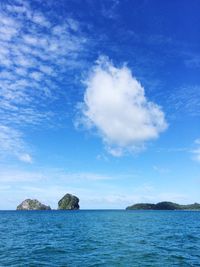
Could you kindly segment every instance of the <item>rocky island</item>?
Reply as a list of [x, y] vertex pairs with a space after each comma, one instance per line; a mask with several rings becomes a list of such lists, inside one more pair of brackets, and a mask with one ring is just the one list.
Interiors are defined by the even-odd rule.
[[71, 194], [66, 194], [63, 198], [59, 200], [58, 205], [58, 209], [61, 210], [78, 210], [79, 208], [79, 198]]
[[[78, 210], [79, 208], [79, 198], [71, 194], [67, 193], [59, 200], [58, 205], [58, 210]], [[16, 209], [19, 210], [51, 210], [51, 207], [43, 204], [36, 199], [26, 199], [19, 205], [18, 205]]]
[[176, 203], [164, 201], [165, 202], [160, 202], [156, 204], [148, 203], [138, 203], [127, 207], [126, 210], [200, 210], [200, 204], [198, 203], [191, 204], [185, 205], [181, 205]]
[[24, 200], [21, 204], [17, 206], [17, 210], [51, 210], [50, 206], [47, 206], [43, 204], [36, 199], [28, 199]]

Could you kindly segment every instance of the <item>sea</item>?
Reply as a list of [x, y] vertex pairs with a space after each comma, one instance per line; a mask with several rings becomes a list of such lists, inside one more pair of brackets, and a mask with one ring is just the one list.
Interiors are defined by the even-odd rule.
[[156, 267], [157, 266], [167, 267], [176, 266], [184, 267], [195, 266], [200, 266], [200, 212], [196, 211], [137, 211], [115, 210], [94, 210], [60, 211], [0, 211], [0, 266], [31, 266], [35, 267], [44, 266], [76, 266], [139, 266], [143, 267], [148, 266]]

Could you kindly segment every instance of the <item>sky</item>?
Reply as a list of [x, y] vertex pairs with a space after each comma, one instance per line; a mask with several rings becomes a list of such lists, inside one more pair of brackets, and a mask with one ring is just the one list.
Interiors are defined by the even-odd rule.
[[79, 196], [81, 209], [123, 209], [127, 206], [139, 202], [147, 202], [172, 201], [185, 204], [189, 203], [200, 202], [200, 40], [200, 2], [196, 0], [191, 1], [187, 0], [162, 1], [156, 0], [62, 0], [58, 1], [26, 0], [2, 0], [0, 4], [0, 209], [13, 209], [26, 198], [34, 198], [57, 209], [57, 202], [66, 192]]

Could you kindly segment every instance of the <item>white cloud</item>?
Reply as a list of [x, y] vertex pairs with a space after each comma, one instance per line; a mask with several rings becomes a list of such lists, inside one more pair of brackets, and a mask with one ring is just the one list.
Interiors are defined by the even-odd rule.
[[[56, 184], [62, 186], [63, 182], [69, 184], [73, 185], [78, 183], [94, 181], [101, 182], [113, 180], [115, 178], [111, 175], [92, 172], [69, 172], [63, 169], [55, 168], [39, 168], [33, 171], [21, 169], [19, 167], [13, 166], [6, 166], [0, 165], [0, 181], [3, 182], [28, 182], [28, 184], [31, 180], [32, 182], [43, 181], [47, 183], [51, 181]], [[21, 154], [22, 157], [24, 157], [24, 160], [29, 161], [31, 157], [27, 154]]]
[[196, 139], [194, 142], [195, 148], [194, 149], [189, 152], [191, 152], [193, 156], [192, 155], [192, 159], [200, 163], [200, 139]]
[[126, 151], [134, 151], [140, 149], [144, 146], [144, 142], [158, 137], [160, 132], [164, 131], [167, 127], [164, 114], [160, 107], [154, 103], [148, 101], [145, 95], [144, 89], [137, 79], [132, 74], [130, 69], [125, 66], [118, 68], [111, 63], [108, 58], [101, 57], [93, 68], [89, 76], [85, 81], [86, 89], [84, 97], [84, 102], [81, 108], [82, 108], [83, 117], [82, 121], [86, 126], [95, 127], [98, 131], [107, 147], [109, 152], [115, 156], [119, 156]]
[[195, 142], [195, 144], [200, 145], [200, 139], [196, 139]]
[[42, 78], [42, 73], [40, 72], [32, 72], [30, 75], [31, 78], [37, 81], [40, 81]]
[[27, 163], [32, 163], [32, 161], [33, 161], [31, 156], [29, 154], [25, 153], [20, 155], [19, 154], [19, 158], [22, 162], [23, 161]]
[[1, 183], [9, 183], [9, 184], [17, 182], [15, 183], [23, 182], [21, 183], [27, 182], [29, 185], [30, 183], [31, 182], [41, 182], [41, 181], [46, 179], [45, 175], [42, 173], [35, 171], [30, 171], [22, 170], [18, 168], [10, 166], [1, 166], [0, 171], [0, 179]]
[[44, 27], [48, 27], [47, 28], [51, 26], [50, 22], [41, 14], [37, 13], [39, 14], [34, 14], [32, 17], [32, 21], [37, 24]]
[[[4, 154], [14, 154], [20, 160], [26, 162], [31, 162], [32, 158], [26, 150], [21, 148], [26, 146], [19, 126], [40, 124], [44, 125], [50, 121], [56, 112], [52, 104], [53, 101], [59, 101], [61, 93], [59, 86], [61, 80], [64, 80], [63, 73], [70, 69], [77, 68], [78, 57], [81, 53], [85, 46], [85, 38], [80, 31], [78, 23], [69, 15], [63, 20], [59, 17], [52, 19], [48, 12], [43, 12], [39, 6], [33, 8], [30, 2], [18, 0], [13, 0], [11, 4], [4, 0], [0, 7], [0, 126], [8, 128], [1, 128], [0, 136], [1, 140], [0, 149], [4, 151]], [[5, 130], [9, 128], [11, 132], [7, 132], [8, 136], [5, 144], [3, 143]], [[56, 26], [59, 30], [57, 35], [54, 34]], [[66, 93], [64, 90], [62, 96]], [[14, 144], [17, 144], [16, 149]]]
[[24, 143], [22, 135], [20, 131], [10, 127], [4, 125], [0, 125], [0, 155], [3, 156], [10, 156], [15, 157], [21, 161], [28, 163], [32, 163], [32, 159], [31, 155], [26, 152], [27, 149], [25, 143]]
[[153, 167], [154, 171], [155, 171], [161, 174], [169, 173], [171, 171], [167, 168], [154, 165]]
[[197, 148], [193, 150], [192, 151], [193, 155], [193, 159], [199, 162], [200, 162], [200, 147], [198, 148]]
[[197, 149], [192, 151], [194, 155], [194, 160], [198, 161], [199, 163], [200, 161], [200, 148]]
[[68, 173], [70, 174], [66, 173], [65, 174], [64, 172], [62, 177], [65, 179], [68, 179], [88, 181], [99, 181], [112, 180], [113, 178], [112, 176], [100, 174], [98, 173]]
[[199, 102], [200, 94], [200, 86], [193, 84], [195, 85], [182, 86], [171, 91], [166, 95], [166, 108], [168, 112], [176, 114], [176, 116], [180, 113], [181, 117], [183, 114], [188, 115], [188, 114], [192, 116], [199, 116], [200, 112], [200, 100]]
[[[64, 72], [69, 68], [77, 67], [78, 56], [84, 48], [86, 39], [79, 30], [78, 22], [69, 16], [62, 22], [59, 17], [56, 24], [47, 13], [41, 12], [40, 8], [32, 8], [31, 4], [25, 1], [13, 0], [11, 5], [6, 2], [1, 4], [0, 11], [0, 102], [0, 123], [5, 124], [4, 122], [13, 124], [13, 115], [11, 106], [14, 108], [19, 105], [23, 105], [23, 109], [19, 108], [16, 112], [24, 111], [27, 109], [34, 109], [33, 115], [37, 117], [41, 112], [39, 107], [49, 104], [53, 99], [57, 99], [59, 92], [57, 83]], [[24, 123], [30, 123], [30, 119], [27, 112], [23, 115]], [[54, 34], [56, 28], [59, 29], [59, 34]], [[46, 94], [47, 90], [51, 93]], [[16, 116], [14, 121], [18, 118]]]

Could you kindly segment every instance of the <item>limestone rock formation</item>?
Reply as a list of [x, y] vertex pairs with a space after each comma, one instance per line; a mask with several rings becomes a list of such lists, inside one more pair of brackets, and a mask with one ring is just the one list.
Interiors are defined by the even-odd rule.
[[58, 209], [63, 210], [75, 210], [79, 209], [79, 198], [75, 196], [70, 194], [66, 194], [63, 198], [59, 200], [58, 205]]
[[50, 206], [47, 206], [38, 201], [39, 200], [33, 199], [27, 199], [25, 200], [24, 200], [21, 204], [17, 206], [17, 210], [51, 210]]

